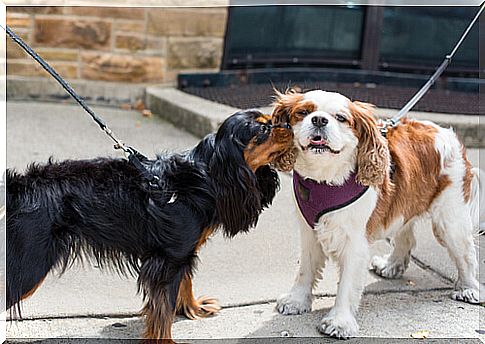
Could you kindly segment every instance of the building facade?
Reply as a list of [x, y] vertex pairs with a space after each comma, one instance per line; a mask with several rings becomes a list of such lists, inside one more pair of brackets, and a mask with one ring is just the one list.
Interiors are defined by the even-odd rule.
[[[425, 74], [429, 74], [450, 50], [476, 12], [476, 7], [393, 7], [371, 6], [267, 6], [233, 7], [222, 6], [201, 8], [179, 7], [7, 7], [7, 24], [67, 79], [141, 83], [175, 83], [180, 72], [209, 72], [220, 70], [302, 67], [307, 68], [340, 68]], [[478, 78], [479, 66], [479, 30], [477, 24], [447, 71], [447, 75], [469, 78]], [[12, 42], [7, 39], [7, 72], [9, 76], [34, 77], [47, 77], [46, 73]]]

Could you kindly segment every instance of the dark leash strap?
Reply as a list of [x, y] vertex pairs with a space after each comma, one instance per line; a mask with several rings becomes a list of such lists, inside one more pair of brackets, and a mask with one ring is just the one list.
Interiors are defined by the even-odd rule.
[[107, 125], [86, 103], [72, 88], [65, 79], [64, 79], [43, 59], [28, 45], [6, 25], [5, 29], [1, 26], [14, 42], [15, 42], [36, 61], [54, 78], [75, 101], [89, 114], [94, 121], [115, 143], [114, 148], [123, 150], [128, 156], [128, 160], [134, 167], [138, 169], [144, 178], [148, 180], [150, 186], [154, 187], [158, 185], [159, 178], [153, 174], [143, 165], [142, 161], [148, 160], [148, 158], [131, 146], [126, 146], [123, 142], [119, 140], [113, 132]]
[[454, 56], [471, 30], [473, 26], [479, 18], [485, 7], [485, 2], [483, 2], [480, 7], [477, 13], [468, 26], [450, 53], [446, 55], [443, 61], [429, 79], [422, 87], [405, 105], [398, 113], [395, 117], [382, 121], [381, 130], [382, 135], [385, 137], [389, 128], [397, 125], [404, 116], [410, 111], [435, 83], [436, 81], [442, 74], [451, 62]]

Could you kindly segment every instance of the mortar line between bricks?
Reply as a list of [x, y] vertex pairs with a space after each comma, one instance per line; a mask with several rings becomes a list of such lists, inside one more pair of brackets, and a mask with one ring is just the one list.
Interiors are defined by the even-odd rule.
[[[116, 313], [94, 314], [81, 314], [77, 315], [55, 316], [33, 317], [18, 319], [7, 319], [7, 322], [11, 322], [16, 321], [23, 322], [43, 320], [53, 320], [76, 319], [97, 319], [110, 318], [114, 319], [129, 318], [137, 318], [142, 315], [138, 312], [130, 312], [128, 313]], [[381, 295], [388, 294], [411, 293], [421, 293], [439, 291], [448, 291], [452, 289], [451, 287], [438, 287], [436, 288], [430, 288], [410, 290], [396, 290], [370, 291], [364, 292], [364, 295]], [[275, 303], [277, 299], [268, 299], [251, 302], [239, 303], [220, 307], [223, 309], [235, 309], [244, 307], [262, 305], [270, 303]], [[336, 294], [326, 293], [318, 293], [313, 295], [318, 298], [336, 297]]]

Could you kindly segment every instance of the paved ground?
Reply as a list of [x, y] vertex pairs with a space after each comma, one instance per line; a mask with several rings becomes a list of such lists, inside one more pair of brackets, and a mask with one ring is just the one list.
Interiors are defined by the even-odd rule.
[[[289, 175], [281, 175], [282, 189], [275, 199], [274, 206], [263, 214], [256, 229], [231, 241], [226, 240], [217, 234], [203, 249], [195, 284], [196, 294], [216, 296], [224, 307], [220, 315], [209, 319], [194, 321], [179, 318], [174, 325], [174, 337], [183, 339], [313, 337], [320, 337], [316, 329], [317, 322], [333, 304], [336, 287], [336, 268], [331, 264], [326, 270], [317, 290], [319, 297], [314, 303], [314, 311], [308, 315], [284, 317], [274, 311], [274, 299], [291, 286], [298, 263], [299, 239], [293, 210]], [[449, 296], [455, 271], [444, 249], [437, 245], [428, 232], [418, 233], [418, 244], [411, 267], [400, 280], [384, 280], [369, 274], [366, 290], [359, 316], [362, 337], [407, 338], [418, 330], [428, 330], [433, 338], [478, 338], [480, 329], [485, 330], [485, 308], [451, 301]], [[37, 293], [24, 304], [24, 321], [15, 321], [7, 326], [8, 338], [78, 337], [125, 338], [139, 338], [143, 322], [137, 315], [140, 305], [140, 296], [136, 294], [136, 280], [124, 278], [101, 271], [94, 266], [77, 266], [59, 278], [52, 274]], [[7, 166], [22, 169], [31, 161], [45, 161], [50, 155], [57, 159], [94, 157], [102, 155], [119, 155], [110, 148], [111, 143], [78, 107], [68, 105], [9, 102], [7, 110]], [[96, 108], [115, 132], [127, 142], [149, 155], [165, 150], [179, 150], [191, 147], [197, 142], [196, 138], [155, 117], [145, 118], [135, 112]], [[384, 242], [373, 246], [373, 252], [384, 252], [389, 250]], [[478, 162], [479, 151], [470, 149], [469, 153], [475, 166]]]

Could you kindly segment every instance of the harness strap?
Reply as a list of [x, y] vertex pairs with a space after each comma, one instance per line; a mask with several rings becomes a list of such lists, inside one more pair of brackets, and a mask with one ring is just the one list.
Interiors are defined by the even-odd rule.
[[356, 181], [356, 172], [352, 173], [343, 185], [335, 186], [324, 183], [319, 183], [314, 180], [302, 177], [295, 169], [293, 172], [293, 185], [295, 197], [299, 208], [308, 225], [313, 229], [320, 218], [320, 217], [343, 208], [355, 202], [365, 194], [369, 187], [362, 185]]
[[151, 172], [143, 165], [142, 161], [148, 160], [149, 159], [139, 152], [130, 147], [127, 148], [133, 151], [128, 156], [128, 160], [134, 167], [138, 169], [141, 174], [148, 182], [149, 186], [155, 188], [160, 186], [159, 184], [160, 178]]
[[149, 160], [148, 158], [131, 146], [127, 146], [115, 136], [113, 132], [107, 125], [102, 118], [100, 118], [72, 88], [66, 80], [62, 78], [59, 74], [26, 43], [7, 26], [5, 28], [0, 25], [0, 28], [4, 29], [11, 39], [16, 43], [46, 70], [65, 90], [91, 117], [100, 128], [102, 130], [115, 142], [114, 149], [122, 149], [128, 156], [128, 160], [133, 166], [139, 170], [143, 177], [147, 179], [151, 187], [155, 187], [158, 185], [159, 177], [148, 171], [141, 161]]

